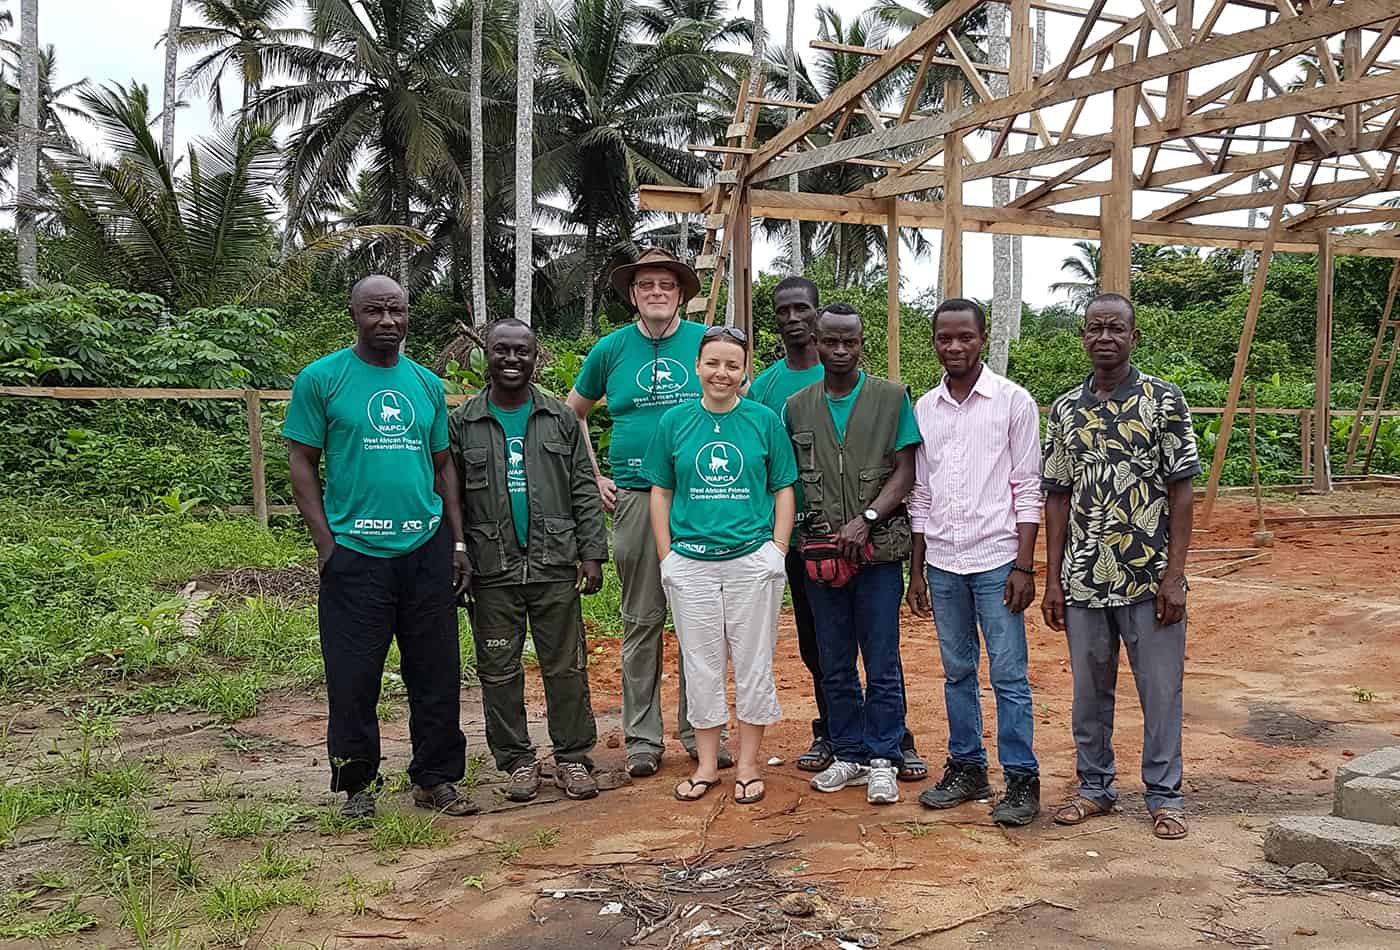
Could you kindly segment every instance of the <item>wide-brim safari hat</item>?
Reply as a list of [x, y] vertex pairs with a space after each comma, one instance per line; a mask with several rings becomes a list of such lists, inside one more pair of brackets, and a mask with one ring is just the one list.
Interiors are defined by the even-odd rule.
[[653, 247], [644, 250], [635, 262], [615, 267], [610, 274], [610, 281], [613, 287], [622, 298], [630, 303], [628, 291], [636, 271], [645, 268], [663, 268], [675, 274], [681, 293], [682, 304], [700, 293], [701, 284], [700, 279], [693, 269], [662, 248]]

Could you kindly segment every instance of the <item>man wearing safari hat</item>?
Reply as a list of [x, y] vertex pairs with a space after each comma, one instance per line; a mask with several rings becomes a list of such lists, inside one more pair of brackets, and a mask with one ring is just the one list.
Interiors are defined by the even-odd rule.
[[[623, 718], [628, 770], [634, 778], [656, 774], [665, 742], [660, 702], [663, 631], [667, 608], [650, 520], [649, 485], [641, 475], [643, 457], [662, 416], [669, 408], [702, 395], [696, 367], [704, 326], [684, 319], [682, 307], [701, 290], [696, 272], [662, 248], [645, 249], [636, 262], [615, 268], [609, 277], [614, 288], [638, 313], [637, 321], [600, 339], [589, 352], [566, 402], [584, 423], [592, 409], [604, 396], [613, 422], [609, 455], [613, 478], [598, 474], [598, 485], [605, 510], [613, 513], [615, 561], [622, 586], [623, 648]], [[694, 731], [687, 717], [684, 668], [678, 658], [679, 687], [678, 734], [693, 760], [697, 758]], [[719, 756], [721, 768], [734, 765], [731, 754], [722, 745]]]

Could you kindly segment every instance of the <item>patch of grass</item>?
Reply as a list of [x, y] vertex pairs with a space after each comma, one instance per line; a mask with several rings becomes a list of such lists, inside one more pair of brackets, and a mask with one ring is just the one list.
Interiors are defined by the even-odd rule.
[[34, 782], [16, 783], [0, 786], [0, 845], [7, 843], [21, 827], [33, 820], [53, 814], [59, 810], [62, 798], [49, 787]]
[[340, 814], [339, 805], [329, 805], [317, 811], [316, 816], [318, 830], [321, 835], [332, 837], [341, 837], [348, 833], [369, 829], [372, 825], [372, 820], [363, 818], [350, 818]]
[[79, 910], [79, 898], [75, 896], [63, 907], [51, 911], [41, 916], [22, 914], [22, 908], [38, 892], [20, 892], [21, 899], [12, 901], [11, 895], [16, 892], [10, 892], [0, 898], [0, 939], [46, 941], [72, 935], [96, 927], [100, 920], [93, 914]]
[[312, 910], [319, 905], [320, 897], [312, 886], [303, 882], [277, 881], [261, 885], [238, 875], [233, 875], [214, 883], [204, 895], [202, 908], [205, 919], [225, 936], [237, 940], [245, 938], [252, 933], [260, 916], [269, 909], [294, 905], [309, 906]]
[[912, 838], [923, 838], [934, 832], [936, 826], [932, 823], [926, 823], [915, 820], [902, 823], [903, 830]]
[[144, 874], [127, 867], [124, 877], [109, 889], [109, 896], [120, 908], [122, 926], [131, 931], [139, 947], [144, 948], [152, 947], [161, 938], [171, 937], [170, 945], [179, 946], [179, 929], [187, 920], [190, 909], [186, 901], [177, 894], [171, 894], [162, 881], [158, 881], [154, 864], [147, 866]]
[[468, 875], [463, 878], [463, 886], [470, 887], [480, 890], [484, 890], [484, 877], [481, 875]]
[[562, 834], [563, 829], [559, 826], [550, 826], [537, 829], [534, 834], [536, 845], [542, 850], [548, 850], [553, 848], [558, 842]]
[[124, 803], [113, 805], [98, 805], [71, 813], [65, 817], [65, 826], [73, 840], [89, 848], [101, 858], [111, 859], [121, 857], [143, 838], [150, 818], [144, 808]]
[[194, 709], [212, 714], [222, 722], [235, 722], [250, 716], [256, 711], [259, 692], [270, 684], [263, 670], [249, 668], [236, 670], [210, 669], [170, 682], [150, 683], [120, 697], [119, 704], [126, 712], [147, 714], [175, 712], [185, 709]]
[[395, 857], [399, 851], [410, 848], [431, 846], [444, 842], [449, 835], [434, 823], [435, 816], [414, 814], [395, 811], [387, 811], [379, 814], [372, 821], [371, 846], [384, 857]]
[[1349, 690], [1355, 702], [1360, 703], [1370, 703], [1375, 700], [1376, 695], [1371, 689], [1359, 686], [1351, 686]]
[[472, 791], [479, 785], [484, 772], [490, 769], [491, 765], [490, 761], [485, 754], [475, 753], [468, 756], [463, 780], [459, 783], [466, 791]]
[[523, 845], [518, 841], [512, 839], [503, 841], [498, 844], [496, 848], [496, 854], [500, 863], [505, 865], [519, 858], [523, 850]]
[[582, 612], [586, 630], [589, 635], [598, 636], [621, 637], [623, 630], [623, 622], [621, 618], [621, 585], [614, 566], [610, 561], [603, 565], [603, 586], [597, 593], [582, 598]]
[[298, 876], [307, 872], [315, 865], [311, 858], [282, 851], [274, 842], [266, 842], [256, 860], [243, 866], [261, 880], [279, 880]]
[[299, 809], [257, 802], [231, 801], [222, 812], [209, 817], [209, 829], [216, 836], [227, 839], [245, 839], [267, 834], [283, 834], [304, 816]]

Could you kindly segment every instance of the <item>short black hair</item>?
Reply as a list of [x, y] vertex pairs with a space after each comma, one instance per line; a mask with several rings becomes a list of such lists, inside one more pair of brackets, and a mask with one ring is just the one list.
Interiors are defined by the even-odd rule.
[[490, 340], [496, 330], [508, 326], [524, 328], [529, 334], [532, 343], [538, 346], [536, 335], [532, 327], [523, 321], [513, 316], [507, 316], [494, 319], [486, 325], [482, 338], [484, 343], [489, 346]]
[[1084, 312], [1087, 318], [1088, 311], [1097, 304], [1120, 304], [1128, 310], [1131, 325], [1135, 327], [1136, 319], [1135, 307], [1129, 298], [1121, 294], [1109, 292], [1099, 294], [1092, 299], [1086, 307]]
[[843, 302], [835, 302], [822, 307], [819, 311], [819, 317], [828, 314], [850, 316], [856, 316], [863, 324], [863, 319], [858, 311], [850, 304]]
[[963, 298], [948, 298], [938, 305], [934, 313], [932, 323], [936, 327], [938, 316], [945, 312], [969, 312], [974, 316], [980, 332], [985, 335], [987, 331], [986, 315], [982, 306], [972, 300]]
[[812, 280], [800, 275], [791, 275], [780, 281], [773, 289], [773, 295], [774, 299], [779, 292], [792, 289], [801, 289], [807, 293], [814, 308], [819, 306], [820, 299], [818, 286]]

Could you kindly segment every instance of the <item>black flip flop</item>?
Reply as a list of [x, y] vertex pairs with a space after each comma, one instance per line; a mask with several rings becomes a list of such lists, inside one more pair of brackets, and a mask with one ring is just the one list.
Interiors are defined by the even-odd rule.
[[835, 761], [833, 748], [829, 740], [819, 737], [814, 739], [810, 748], [797, 759], [797, 768], [802, 771], [813, 772], [822, 772]]
[[704, 790], [698, 795], [682, 795], [677, 787], [673, 794], [676, 800], [684, 802], [694, 802], [703, 799], [711, 789], [720, 784], [719, 778], [712, 781], [688, 779], [684, 782], [689, 785], [689, 792], [698, 787]]
[[746, 794], [735, 796], [734, 800], [736, 804], [744, 805], [755, 804], [763, 800], [766, 794], [766, 786], [755, 795], [747, 795], [746, 790], [751, 784], [762, 783], [763, 779], [760, 777], [756, 777], [749, 780], [736, 780], [736, 789], [744, 789]]

